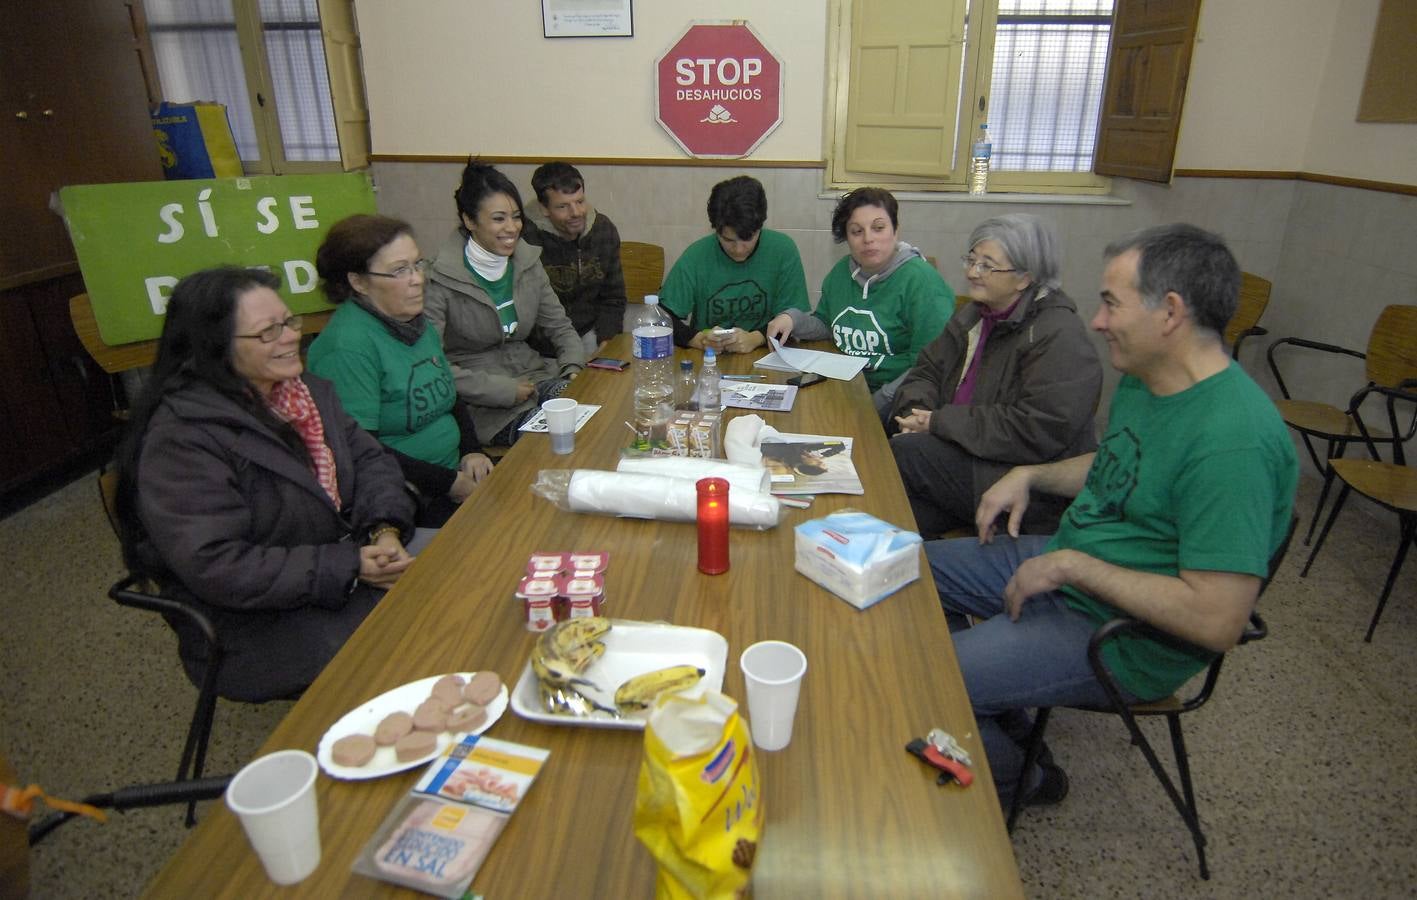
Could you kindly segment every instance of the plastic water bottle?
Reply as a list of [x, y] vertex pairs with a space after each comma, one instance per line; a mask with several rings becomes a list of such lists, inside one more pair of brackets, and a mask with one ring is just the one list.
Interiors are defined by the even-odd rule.
[[665, 441], [667, 425], [673, 413], [674, 388], [673, 359], [673, 329], [667, 314], [660, 308], [658, 295], [647, 295], [641, 309], [637, 310], [631, 330], [635, 362], [634, 425], [637, 434], [636, 443], [646, 450]]
[[704, 352], [704, 360], [699, 374], [698, 385], [698, 408], [705, 411], [717, 411], [721, 409], [720, 376], [716, 363], [716, 352], [711, 348], [706, 348]]
[[697, 379], [692, 360], [687, 358], [680, 361], [680, 371], [676, 387], [675, 402], [675, 408], [679, 410], [694, 411], [698, 409], [698, 402], [694, 399], [697, 386]]
[[969, 193], [975, 195], [986, 194], [988, 189], [988, 179], [992, 148], [987, 129], [987, 124], [981, 124], [978, 137], [972, 148], [969, 176]]

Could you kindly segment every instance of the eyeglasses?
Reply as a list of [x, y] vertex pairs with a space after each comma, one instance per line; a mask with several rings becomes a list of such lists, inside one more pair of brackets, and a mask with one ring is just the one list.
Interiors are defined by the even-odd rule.
[[292, 315], [284, 320], [270, 325], [253, 334], [239, 334], [234, 336], [238, 338], [257, 339], [264, 343], [272, 343], [279, 339], [285, 328], [298, 333], [302, 331], [303, 323], [303, 315]]
[[411, 280], [415, 273], [423, 274], [431, 264], [431, 260], [422, 257], [411, 264], [401, 264], [389, 272], [368, 271], [365, 273], [372, 276], [403, 280]]
[[1006, 268], [994, 266], [970, 254], [959, 257], [967, 273], [977, 270], [985, 276], [997, 273], [1003, 273], [1016, 272], [1017, 268]]

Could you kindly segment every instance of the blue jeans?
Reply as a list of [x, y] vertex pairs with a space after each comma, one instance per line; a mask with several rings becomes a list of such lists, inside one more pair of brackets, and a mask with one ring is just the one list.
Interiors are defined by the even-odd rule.
[[1021, 784], [1026, 796], [1036, 790], [1043, 777], [1039, 765], [1023, 777], [1024, 744], [1032, 723], [1028, 709], [1077, 704], [1107, 704], [1107, 696], [1088, 664], [1087, 646], [1097, 624], [1069, 607], [1059, 591], [1034, 596], [1023, 605], [1019, 621], [1011, 621], [1003, 610], [1003, 591], [1014, 572], [1025, 560], [1042, 553], [1049, 536], [1025, 536], [1015, 539], [1004, 535], [983, 546], [974, 538], [926, 542], [925, 549], [945, 613], [973, 615], [979, 624], [953, 633], [954, 647], [1002, 807], [1007, 810]]

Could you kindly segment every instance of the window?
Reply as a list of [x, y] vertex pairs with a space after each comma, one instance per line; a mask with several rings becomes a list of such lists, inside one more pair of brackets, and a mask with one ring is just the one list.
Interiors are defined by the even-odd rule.
[[1112, 21], [1113, 0], [933, 0], [929, 5], [902, 0], [837, 0], [831, 29], [837, 63], [834, 70], [829, 177], [834, 187], [871, 183], [916, 190], [965, 190], [970, 146], [985, 122], [993, 144], [990, 190], [1104, 192], [1108, 181], [1091, 174]]
[[368, 152], [367, 121], [352, 18], [352, 0], [143, 0], [148, 30], [164, 99], [173, 101], [212, 100], [225, 104], [238, 152], [249, 174], [325, 171], [365, 166]]

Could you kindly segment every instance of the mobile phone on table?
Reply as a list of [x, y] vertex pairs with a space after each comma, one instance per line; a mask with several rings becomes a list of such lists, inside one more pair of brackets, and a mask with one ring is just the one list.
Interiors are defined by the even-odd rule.
[[629, 365], [629, 361], [605, 357], [597, 357], [590, 360], [587, 364], [588, 367], [617, 371], [624, 371]]
[[806, 372], [802, 372], [787, 379], [785, 383], [802, 388], [826, 380], [826, 376], [816, 373]]

